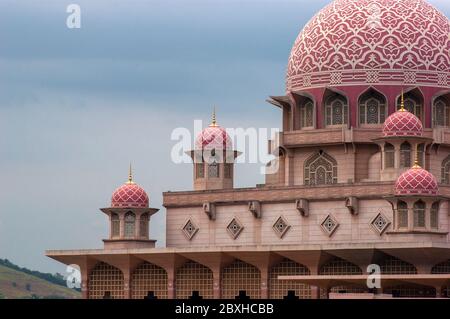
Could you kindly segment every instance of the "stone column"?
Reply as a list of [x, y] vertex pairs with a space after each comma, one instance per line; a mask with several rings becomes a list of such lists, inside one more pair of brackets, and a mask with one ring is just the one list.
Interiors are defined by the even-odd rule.
[[168, 299], [174, 299], [176, 298], [175, 293], [175, 270], [172, 266], [171, 268], [166, 269], [168, 277], [168, 288], [167, 286], [168, 292]]
[[320, 287], [316, 286], [310, 286], [311, 292], [311, 298], [314, 299], [320, 299]]
[[261, 299], [267, 299], [269, 298], [268, 281], [268, 267], [262, 267], [260, 268], [261, 280], [261, 290], [260, 295]]
[[216, 299], [220, 299], [221, 297], [221, 275], [220, 268], [216, 268], [218, 269], [213, 269], [213, 298]]
[[131, 299], [131, 274], [129, 269], [125, 269], [123, 270], [124, 282], [124, 299]]

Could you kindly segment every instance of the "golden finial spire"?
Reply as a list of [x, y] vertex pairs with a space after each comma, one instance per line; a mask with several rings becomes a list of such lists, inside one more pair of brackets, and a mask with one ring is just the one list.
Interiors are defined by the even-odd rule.
[[134, 184], [133, 179], [132, 169], [132, 165], [130, 162], [129, 169], [129, 173], [128, 180], [127, 184]]
[[401, 112], [405, 111], [404, 104], [404, 92], [402, 88], [401, 96], [401, 100], [400, 111], [403, 111]]
[[216, 109], [214, 105], [212, 116], [212, 121], [210, 125], [211, 127], [215, 127], [217, 126], [216, 117]]
[[418, 145], [416, 145], [415, 154], [415, 158], [413, 168], [421, 168], [419, 164], [418, 151]]

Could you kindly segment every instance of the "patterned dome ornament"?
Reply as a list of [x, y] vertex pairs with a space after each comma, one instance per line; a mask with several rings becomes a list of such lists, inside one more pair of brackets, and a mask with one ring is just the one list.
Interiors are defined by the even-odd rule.
[[428, 195], [435, 196], [439, 194], [438, 184], [436, 179], [433, 174], [422, 168], [418, 165], [417, 154], [414, 166], [405, 172], [400, 175], [397, 180], [394, 187], [395, 191], [395, 195], [399, 196], [410, 195]]
[[383, 125], [383, 137], [398, 136], [408, 136], [413, 137], [418, 136], [422, 136], [423, 130], [423, 126], [419, 118], [405, 109], [404, 106], [404, 96], [402, 91], [401, 100], [401, 104], [400, 109], [396, 112], [390, 115], [385, 121]]
[[207, 128], [203, 129], [201, 133], [197, 137], [195, 143], [195, 150], [232, 150], [232, 141], [226, 130], [218, 125], [216, 119], [216, 113], [214, 107], [211, 124]]
[[133, 181], [132, 170], [131, 164], [130, 164], [128, 181], [123, 185], [113, 192], [111, 203], [111, 207], [120, 208], [149, 208], [149, 198], [147, 194], [144, 189], [139, 186]]
[[407, 84], [449, 88], [450, 82], [450, 22], [448, 18], [424, 0], [335, 0], [324, 8], [313, 17], [299, 34], [293, 46], [289, 59], [287, 73], [287, 92], [308, 88], [347, 85], [398, 85]]

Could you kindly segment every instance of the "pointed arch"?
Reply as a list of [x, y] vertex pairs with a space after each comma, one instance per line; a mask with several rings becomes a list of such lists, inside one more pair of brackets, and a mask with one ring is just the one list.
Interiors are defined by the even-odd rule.
[[207, 267], [201, 264], [191, 260], [190, 260], [176, 270], [176, 279], [175, 283], [176, 293], [176, 299], [188, 299], [194, 295], [195, 295], [204, 299], [213, 299], [213, 274], [211, 270]]
[[441, 183], [446, 184], [450, 184], [450, 155], [449, 155], [442, 161], [441, 168]]
[[168, 299], [168, 289], [167, 291], [168, 279], [167, 272], [162, 268], [156, 265], [146, 262], [144, 262], [133, 271], [131, 275], [131, 299], [144, 299], [151, 295], [155, 299]]
[[404, 168], [408, 168], [411, 167], [411, 145], [410, 143], [405, 141], [400, 146], [400, 167]]
[[450, 125], [450, 93], [448, 93], [439, 96], [433, 100], [432, 110], [433, 122], [432, 120], [433, 127], [449, 127]]
[[327, 89], [324, 94], [324, 123], [326, 127], [341, 126], [347, 126], [349, 122], [349, 113], [348, 100], [346, 96], [333, 90]]
[[124, 226], [124, 234], [125, 238], [131, 238], [135, 237], [136, 218], [135, 214], [131, 212], [127, 212], [125, 215]]
[[385, 120], [387, 116], [387, 112], [388, 108], [387, 101], [386, 97], [380, 92], [371, 87], [358, 97], [359, 124], [361, 126], [381, 125]]
[[269, 298], [274, 299], [283, 299], [287, 297], [290, 293], [297, 297], [301, 299], [311, 299], [311, 287], [307, 285], [294, 281], [289, 281], [279, 280], [277, 276], [296, 275], [310, 275], [309, 269], [305, 266], [301, 264], [295, 262], [286, 258], [271, 268], [269, 274]]
[[425, 227], [425, 219], [426, 211], [425, 213], [426, 206], [425, 202], [421, 201], [423, 200], [419, 200], [414, 203], [413, 208], [413, 216], [414, 214], [413, 223], [414, 227], [423, 228]]
[[123, 274], [121, 270], [113, 266], [103, 262], [98, 262], [92, 270], [89, 275], [88, 284], [88, 299], [124, 299], [124, 278]]
[[[348, 261], [338, 257], [334, 257], [326, 263], [320, 267], [319, 271], [319, 275], [362, 275], [363, 273], [360, 267]], [[350, 284], [343, 286], [335, 286], [330, 289], [330, 293], [362, 293], [367, 292], [367, 288], [360, 285], [354, 285]], [[321, 288], [321, 298], [326, 298], [327, 291]]]
[[[423, 94], [419, 88], [413, 88], [409, 90], [407, 90], [404, 94], [404, 105], [406, 110], [414, 114], [415, 115], [424, 123], [425, 118], [424, 115], [424, 98]], [[399, 109], [401, 104], [401, 94], [397, 99], [397, 109]]]
[[223, 268], [221, 273], [222, 291], [222, 299], [233, 299], [244, 295], [253, 299], [260, 299], [261, 275], [259, 270], [254, 266], [240, 260], [236, 260], [227, 266]]
[[331, 156], [321, 150], [314, 154], [307, 159], [304, 164], [304, 185], [316, 185], [333, 184], [337, 183], [337, 161]]

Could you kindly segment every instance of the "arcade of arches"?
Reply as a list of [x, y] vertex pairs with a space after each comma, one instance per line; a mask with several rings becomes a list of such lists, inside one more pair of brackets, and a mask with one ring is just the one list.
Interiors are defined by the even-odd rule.
[[[367, 293], [371, 291], [366, 287], [357, 285], [341, 285], [319, 288], [295, 281], [279, 280], [277, 276], [308, 276], [312, 273], [306, 266], [286, 258], [282, 258], [271, 266], [264, 275], [258, 267], [237, 259], [222, 267], [219, 273], [220, 282], [218, 287], [214, 280], [215, 275], [211, 269], [206, 266], [196, 262], [188, 260], [175, 270], [172, 281], [166, 269], [148, 262], [142, 262], [130, 273], [128, 285], [125, 279], [124, 273], [118, 268], [103, 262], [98, 262], [92, 269], [88, 275], [88, 299], [120, 299], [127, 298], [127, 287], [130, 287], [129, 298], [136, 299], [165, 299], [170, 298], [169, 291], [173, 288], [173, 297], [177, 299], [211, 299], [215, 298], [230, 299], [253, 299], [264, 298], [263, 290], [267, 289], [266, 298], [277, 299], [292, 299], [328, 298], [328, 293]], [[402, 284], [383, 286], [381, 291], [396, 297], [450, 297], [450, 286], [435, 287], [404, 283]], [[331, 257], [318, 268], [318, 275], [360, 275], [364, 274], [361, 267], [338, 257]], [[417, 269], [414, 265], [389, 255], [385, 255], [376, 261], [381, 270], [381, 274], [401, 275], [418, 274]], [[450, 260], [436, 264], [431, 270], [431, 274], [450, 274]], [[220, 291], [220, 295], [214, 293], [215, 289]]]

